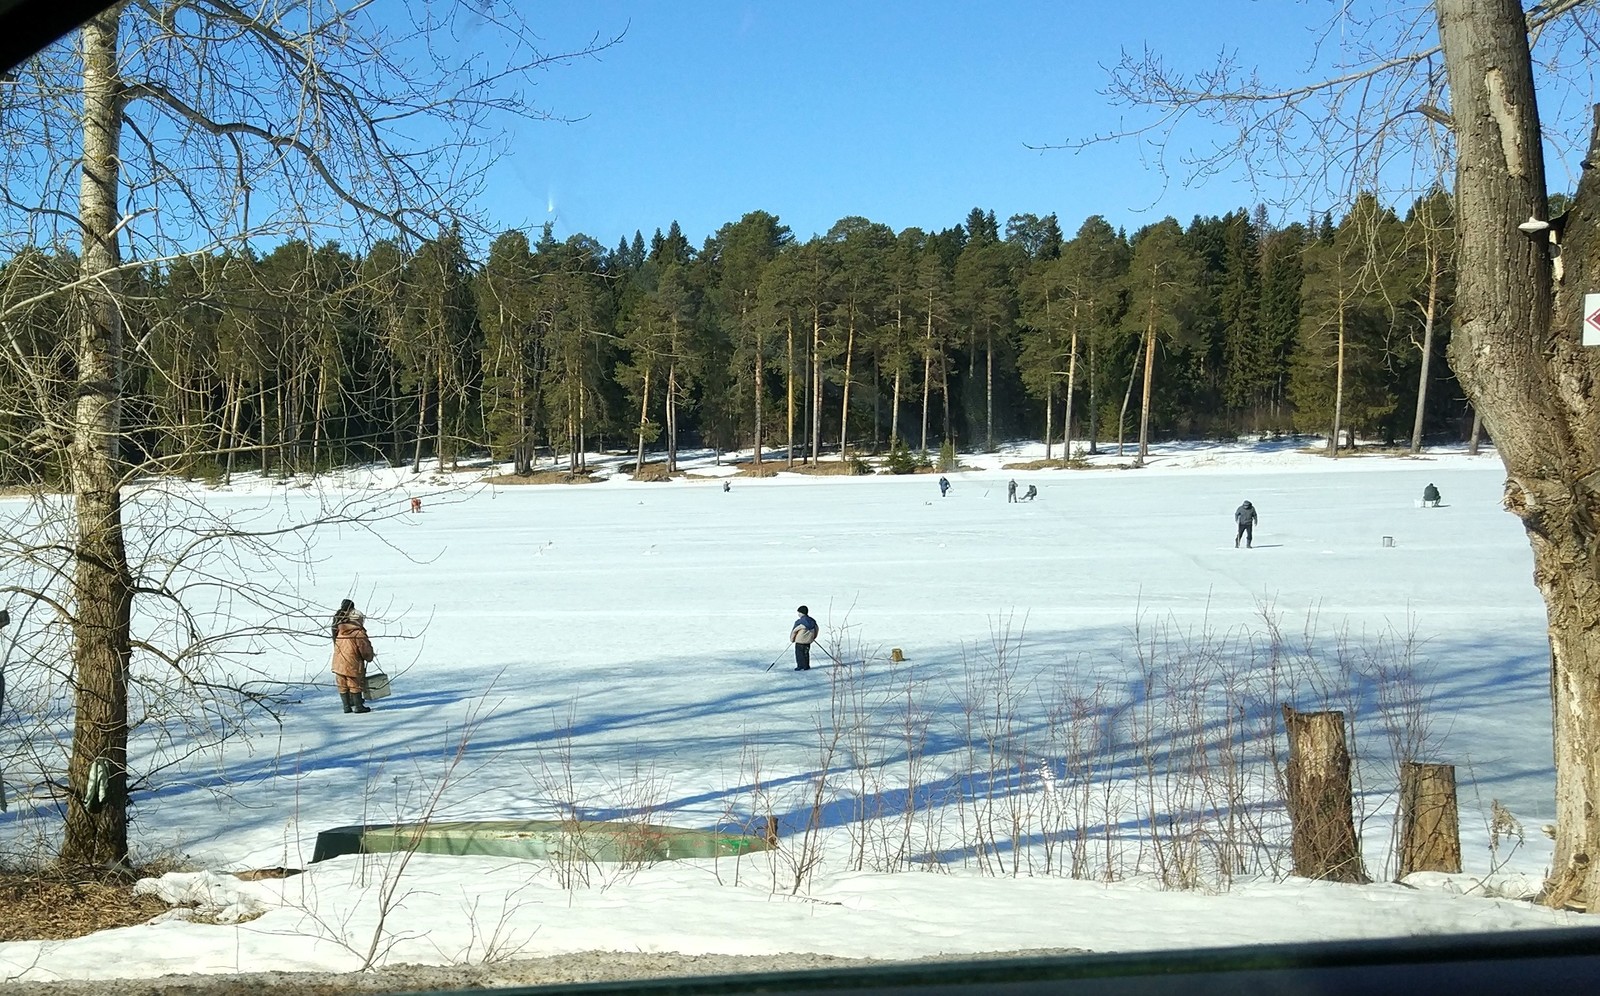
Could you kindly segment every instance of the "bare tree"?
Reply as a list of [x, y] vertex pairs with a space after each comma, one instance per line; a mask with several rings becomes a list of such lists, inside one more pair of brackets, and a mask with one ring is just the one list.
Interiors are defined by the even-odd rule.
[[[0, 154], [0, 237], [64, 254], [77, 242], [77, 274], [40, 292], [61, 304], [74, 332], [57, 349], [66, 361], [42, 368], [37, 353], [15, 348], [14, 321], [40, 298], [0, 297], [0, 340], [10, 369], [7, 408], [35, 419], [33, 450], [67, 449], [61, 474], [35, 473], [42, 512], [27, 524], [34, 539], [11, 552], [36, 573], [6, 589], [49, 607], [55, 620], [33, 634], [43, 642], [65, 641], [61, 668], [74, 702], [61, 863], [125, 863], [128, 853], [130, 678], [155, 661], [191, 691], [213, 682], [189, 665], [219, 653], [219, 641], [253, 642], [267, 632], [309, 628], [293, 589], [257, 584], [254, 609], [273, 613], [272, 624], [216, 595], [239, 583], [219, 551], [234, 537], [246, 542], [239, 568], [290, 534], [271, 527], [252, 536], [195, 505], [186, 531], [161, 528], [171, 503], [135, 500], [130, 489], [164, 467], [131, 444], [138, 417], [127, 410], [123, 379], [130, 352], [144, 348], [129, 323], [138, 313], [136, 278], [172, 260], [291, 237], [338, 233], [355, 241], [387, 234], [414, 241], [458, 218], [500, 148], [485, 127], [502, 118], [543, 117], [521, 92], [534, 72], [604, 47], [598, 38], [563, 56], [541, 51], [514, 3], [419, 0], [378, 9], [365, 0], [129, 0], [90, 19], [75, 38], [44, 51], [0, 82], [8, 140]], [[67, 519], [48, 512], [53, 489], [69, 494]], [[365, 518], [372, 509], [329, 509], [332, 518]], [[140, 601], [162, 600], [169, 608], [140, 613]], [[462, 33], [479, 56], [455, 48]], [[142, 544], [143, 560], [130, 557], [130, 542]]]
[[[1548, 220], [1544, 142], [1565, 150], [1576, 122], [1541, 123], [1539, 97], [1553, 94], [1552, 108], [1594, 103], [1591, 78], [1576, 70], [1600, 20], [1595, 0], [1557, 0], [1525, 10], [1514, 0], [1437, 0], [1432, 6], [1355, 21], [1355, 4], [1344, 4], [1320, 40], [1347, 58], [1326, 79], [1274, 90], [1230, 60], [1190, 80], [1173, 73], [1153, 54], [1126, 57], [1112, 75], [1114, 96], [1161, 112], [1148, 129], [1164, 132], [1185, 115], [1201, 114], [1226, 122], [1230, 139], [1201, 156], [1202, 172], [1242, 162], [1259, 178], [1280, 181], [1290, 196], [1350, 192], [1388, 179], [1390, 189], [1407, 181], [1392, 161], [1401, 152], [1431, 153], [1425, 129], [1442, 123], [1452, 138], [1458, 244], [1456, 323], [1448, 353], [1453, 368], [1488, 429], [1508, 473], [1503, 504], [1523, 521], [1534, 553], [1536, 583], [1546, 603], [1551, 653], [1557, 815], [1555, 860], [1545, 897], [1550, 905], [1600, 909], [1600, 707], [1600, 475], [1593, 456], [1600, 448], [1600, 409], [1593, 404], [1593, 385], [1600, 377], [1600, 352], [1583, 348], [1579, 334], [1583, 290], [1600, 268], [1600, 182], [1591, 166], [1600, 160], [1600, 110], [1565, 228], [1563, 279], [1555, 280], [1547, 232], [1532, 240], [1517, 230], [1523, 219]], [[1437, 163], [1423, 161], [1412, 177], [1430, 177]]]

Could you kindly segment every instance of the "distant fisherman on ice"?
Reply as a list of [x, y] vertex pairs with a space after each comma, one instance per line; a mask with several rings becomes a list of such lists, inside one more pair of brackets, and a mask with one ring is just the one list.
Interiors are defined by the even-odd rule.
[[1246, 548], [1251, 548], [1253, 541], [1253, 527], [1259, 519], [1255, 508], [1249, 500], [1245, 500], [1235, 513], [1235, 519], [1237, 526], [1235, 541], [1235, 547], [1238, 548], [1240, 538], [1244, 538]]
[[790, 640], [794, 645], [796, 664], [795, 671], [810, 670], [809, 657], [809, 649], [819, 632], [818, 624], [809, 614], [807, 605], [800, 605], [797, 609], [799, 616], [791, 628]]

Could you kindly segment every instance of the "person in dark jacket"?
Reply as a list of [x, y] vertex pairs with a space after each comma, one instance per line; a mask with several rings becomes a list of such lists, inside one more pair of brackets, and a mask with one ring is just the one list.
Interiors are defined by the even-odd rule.
[[945, 497], [951, 485], [947, 477], [941, 476], [938, 481], [941, 497]]
[[366, 666], [376, 656], [364, 626], [364, 615], [351, 606], [344, 618], [335, 625], [332, 667], [345, 713], [366, 713], [372, 711], [364, 703], [363, 694], [365, 690]]
[[1236, 528], [1235, 547], [1239, 546], [1240, 538], [1244, 539], [1246, 548], [1251, 548], [1253, 541], [1253, 527], [1259, 519], [1255, 508], [1249, 500], [1245, 500], [1235, 513]]
[[1425, 506], [1438, 507], [1441, 500], [1441, 495], [1439, 491], [1433, 483], [1429, 483], [1424, 489], [1422, 498]]
[[1017, 482], [1012, 478], [1008, 483], [1007, 487], [1008, 499], [1008, 503], [1013, 503], [1018, 501], [1017, 492]]
[[791, 628], [790, 641], [794, 646], [797, 671], [809, 670], [809, 648], [818, 635], [819, 627], [816, 621], [809, 615], [807, 605], [800, 605], [797, 609], [799, 616]]
[[1027, 489], [1021, 500], [1026, 501], [1031, 501], [1036, 499], [1038, 491], [1035, 485], [1030, 484]]

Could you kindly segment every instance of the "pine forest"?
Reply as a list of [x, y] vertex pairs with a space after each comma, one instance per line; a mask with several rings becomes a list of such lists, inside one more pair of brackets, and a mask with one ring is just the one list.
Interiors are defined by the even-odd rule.
[[[894, 230], [860, 217], [844, 217], [825, 234], [800, 242], [776, 216], [758, 210], [723, 226], [696, 249], [674, 224], [608, 248], [587, 237], [505, 231], [475, 255], [458, 229], [411, 247], [384, 240], [356, 252], [334, 242], [287, 241], [268, 251], [189, 255], [132, 269], [123, 278], [125, 456], [143, 471], [220, 480], [247, 470], [282, 476], [377, 460], [421, 470], [488, 455], [521, 473], [584, 473], [584, 454], [609, 449], [670, 474], [680, 447], [748, 450], [777, 466], [877, 453], [902, 470], [943, 449], [991, 449], [1010, 439], [1044, 440], [1054, 462], [1115, 447], [1141, 457], [1149, 440], [1308, 432], [1329, 440], [1330, 456], [1359, 441], [1407, 446], [1476, 436], [1475, 418], [1445, 359], [1454, 282], [1452, 201], [1439, 191], [1399, 212], [1364, 194], [1345, 213], [1274, 228], [1262, 207], [1179, 223], [1170, 217], [1129, 234], [1093, 215], [1068, 237], [1054, 215], [997, 218], [980, 208], [943, 231]], [[56, 488], [65, 479], [76, 378], [70, 332], [78, 259], [64, 248], [30, 248], [0, 262], [0, 311], [14, 361], [0, 370], [0, 485]]]

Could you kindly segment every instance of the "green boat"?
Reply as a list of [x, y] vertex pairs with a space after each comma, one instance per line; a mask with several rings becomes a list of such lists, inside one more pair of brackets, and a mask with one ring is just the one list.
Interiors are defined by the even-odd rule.
[[504, 820], [496, 821], [447, 821], [338, 827], [318, 833], [312, 862], [348, 854], [414, 851], [418, 853], [497, 856], [541, 860], [573, 860], [599, 862], [644, 863], [682, 859], [734, 856], [770, 849], [770, 842], [762, 836], [624, 822], [537, 820]]

